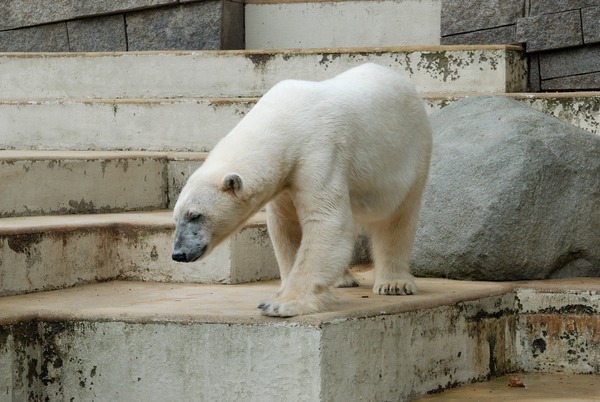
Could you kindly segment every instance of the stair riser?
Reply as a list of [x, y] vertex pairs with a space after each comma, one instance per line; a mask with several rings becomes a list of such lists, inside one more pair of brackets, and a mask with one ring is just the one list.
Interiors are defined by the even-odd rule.
[[213, 283], [231, 284], [279, 278], [279, 271], [265, 225], [248, 226], [219, 246], [208, 256], [197, 262], [185, 264], [171, 261], [171, 244], [175, 223], [153, 227], [138, 227], [120, 224], [118, 220], [111, 224], [93, 227], [82, 227], [69, 230], [47, 229], [20, 234], [0, 234], [0, 280], [0, 296], [63, 288], [83, 283], [120, 278], [135, 280], [164, 282]]
[[309, 2], [292, 2], [265, 4], [261, 1], [249, 1], [245, 7], [245, 17], [246, 49], [252, 49], [318, 48], [440, 45], [441, 0], [402, 1], [404, 0], [363, 1]]
[[526, 63], [516, 48], [472, 48], [421, 50], [414, 48], [378, 49], [374, 51], [366, 49], [354, 52], [324, 51], [300, 52], [194, 52], [87, 54], [0, 55], [0, 69], [12, 78], [4, 82], [2, 97], [7, 99], [110, 98], [227, 97], [260, 96], [276, 83], [284, 79], [323, 80], [334, 76], [350, 68], [370, 61], [391, 67], [411, 77], [421, 92], [517, 92], [526, 90]]
[[[233, 99], [213, 101], [207, 100], [164, 100], [160, 102], [122, 102], [118, 101], [86, 102], [42, 102], [34, 103], [8, 102], [0, 103], [0, 119], [9, 122], [1, 141], [0, 148], [9, 149], [58, 149], [81, 150], [95, 149], [114, 150], [185, 151], [208, 151], [240, 121], [256, 102], [256, 98], [239, 100]], [[591, 132], [600, 133], [600, 95], [587, 96], [528, 96], [513, 94], [512, 96], [536, 109]], [[425, 97], [424, 101], [429, 111], [437, 110], [461, 98], [460, 96]]]
[[0, 202], [1, 217], [29, 215], [82, 213], [164, 208], [167, 202], [166, 175], [166, 162], [161, 160], [145, 159], [119, 159], [115, 160], [61, 160], [5, 161], [1, 166], [3, 196]]
[[57, 214], [100, 213], [159, 209], [165, 209], [173, 206], [189, 175], [201, 165], [202, 161], [198, 159], [177, 160], [164, 157], [138, 157], [132, 156], [113, 159], [70, 159], [66, 153], [62, 158], [50, 159], [14, 160], [7, 158], [0, 161], [0, 174], [3, 196], [0, 200], [0, 217], [28, 216]]
[[0, 149], [113, 150], [180, 151], [206, 151], [212, 149], [219, 139], [229, 132], [250, 109], [254, 102], [239, 100], [232, 102], [222, 102], [197, 99], [186, 101], [161, 101], [138, 102], [108, 101], [94, 102], [78, 101], [16, 102], [5, 101], [0, 103], [0, 121], [4, 121]]
[[33, 323], [19, 333], [18, 325], [4, 327], [12, 341], [0, 346], [0, 370], [9, 366], [14, 377], [7, 380], [6, 389], [18, 397], [32, 392], [36, 399], [65, 400], [130, 400], [259, 401], [263, 402], [288, 400], [305, 401], [406, 400], [459, 383], [483, 379], [488, 376], [513, 370], [515, 317], [513, 294], [412, 312], [358, 319], [342, 319], [315, 326], [276, 320], [253, 324], [182, 322], [101, 322], [66, 321]]

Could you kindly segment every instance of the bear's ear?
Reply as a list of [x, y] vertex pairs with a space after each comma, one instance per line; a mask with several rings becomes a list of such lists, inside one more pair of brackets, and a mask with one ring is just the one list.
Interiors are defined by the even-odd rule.
[[243, 182], [242, 177], [235, 173], [229, 173], [223, 178], [222, 187], [223, 191], [231, 191], [235, 193], [239, 192], [243, 186]]

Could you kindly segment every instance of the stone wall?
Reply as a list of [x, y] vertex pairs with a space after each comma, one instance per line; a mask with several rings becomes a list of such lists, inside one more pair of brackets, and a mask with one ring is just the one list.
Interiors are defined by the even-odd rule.
[[523, 44], [529, 57], [530, 67], [530, 89], [534, 91], [591, 90], [600, 89], [600, 0], [442, 0], [441, 30], [441, 44]]
[[2, 0], [0, 16], [0, 52], [70, 52], [167, 50], [234, 49], [244, 49], [244, 7], [242, 1], [220, 0], [77, 0]]

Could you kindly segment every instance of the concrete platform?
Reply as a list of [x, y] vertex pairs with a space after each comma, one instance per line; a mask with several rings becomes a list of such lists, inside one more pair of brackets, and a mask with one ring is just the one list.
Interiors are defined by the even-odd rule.
[[276, 83], [284, 79], [321, 80], [332, 77], [354, 66], [372, 61], [408, 74], [421, 92], [474, 92], [485, 93], [526, 91], [526, 61], [522, 56], [522, 48], [514, 46], [433, 46], [427, 47], [340, 48], [249, 51], [130, 52], [118, 53], [10, 53], [0, 54], [0, 70], [4, 76], [11, 77], [3, 85], [2, 98], [17, 100], [75, 98], [145, 98], [248, 97], [261, 96]]
[[[557, 320], [575, 320], [580, 328], [598, 332], [598, 299], [600, 279], [585, 279], [513, 283], [464, 282], [438, 279], [417, 279], [420, 294], [407, 297], [376, 296], [371, 293], [372, 273], [367, 265], [354, 270], [362, 285], [358, 288], [337, 290], [339, 299], [330, 312], [287, 319], [277, 319], [260, 315], [255, 306], [277, 289], [277, 281], [227, 286], [128, 282], [109, 282], [56, 291], [0, 298], [0, 387], [10, 400], [17, 401], [28, 395], [34, 399], [69, 400], [192, 400], [299, 401], [410, 400], [462, 384], [520, 371], [523, 359], [530, 355], [519, 350], [523, 313], [541, 317], [549, 302], [597, 306], [592, 309], [558, 309], [553, 314]], [[543, 294], [546, 301], [537, 307], [533, 297], [525, 312], [521, 297], [525, 291], [530, 295]], [[589, 355], [598, 358], [600, 347], [597, 337], [588, 337], [586, 348]], [[549, 345], [543, 353], [549, 356], [560, 352]], [[565, 372], [578, 367], [563, 367]]]
[[6, 295], [69, 287], [77, 284], [121, 278], [141, 281], [207, 283], [238, 283], [278, 278], [279, 272], [266, 227], [264, 214], [259, 214], [251, 219], [241, 230], [218, 247], [205, 259], [189, 264], [177, 263], [171, 260], [171, 244], [175, 225], [170, 210], [131, 213], [0, 218], [0, 295]]

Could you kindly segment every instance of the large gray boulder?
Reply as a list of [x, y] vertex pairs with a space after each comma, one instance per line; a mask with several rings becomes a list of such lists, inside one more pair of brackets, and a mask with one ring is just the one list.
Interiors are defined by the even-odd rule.
[[512, 280], [583, 276], [600, 276], [600, 137], [555, 119], [507, 97], [472, 97], [459, 101], [431, 115], [434, 134], [434, 145], [429, 181], [425, 191], [413, 255], [412, 269], [414, 275], [479, 280]]

